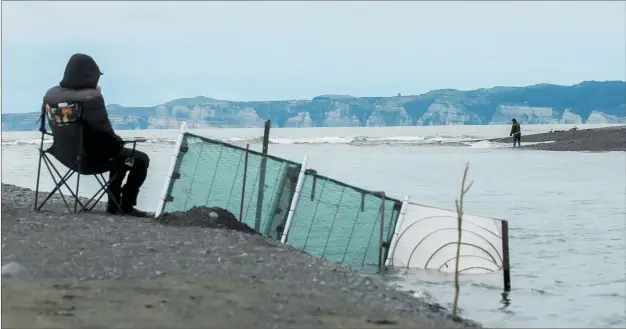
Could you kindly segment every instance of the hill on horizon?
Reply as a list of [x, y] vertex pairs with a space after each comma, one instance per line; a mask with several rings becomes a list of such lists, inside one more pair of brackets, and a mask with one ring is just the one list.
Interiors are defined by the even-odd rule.
[[[524, 124], [563, 123], [626, 123], [626, 81], [585, 81], [569, 86], [549, 84], [539, 84], [523, 87], [500, 86], [470, 90], [443, 89], [435, 90], [419, 95], [399, 95], [387, 97], [378, 96], [362, 97], [327, 94], [315, 97], [310, 100], [249, 101], [230, 101], [201, 96], [176, 99], [156, 106], [136, 107], [127, 107], [117, 104], [108, 104], [107, 109], [115, 129], [164, 129], [177, 128], [181, 121], [187, 121], [192, 128], [213, 127], [262, 127], [265, 120], [271, 120], [274, 127], [310, 127], [399, 126], [465, 124], [497, 124], [508, 123], [514, 117]], [[13, 114], [2, 113], [2, 129], [6, 131], [17, 130], [37, 130], [38, 112]]]

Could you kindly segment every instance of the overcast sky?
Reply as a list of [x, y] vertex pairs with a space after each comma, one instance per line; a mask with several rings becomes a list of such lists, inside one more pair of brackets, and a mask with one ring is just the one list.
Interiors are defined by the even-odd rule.
[[106, 102], [132, 106], [152, 106], [177, 98], [202, 95], [227, 100], [275, 100], [313, 97], [322, 94], [348, 94], [356, 96], [390, 96], [398, 93], [417, 94], [440, 88], [473, 89], [499, 85], [520, 86], [542, 83], [575, 84], [584, 80], [626, 80], [626, 4], [622, 1], [600, 2], [559, 1], [491, 2], [315, 2], [49, 2], [33, 2], [2, 2], [2, 109], [4, 113], [38, 111], [43, 93], [60, 81], [67, 60], [73, 53], [82, 52], [93, 56], [105, 74], [100, 81]]

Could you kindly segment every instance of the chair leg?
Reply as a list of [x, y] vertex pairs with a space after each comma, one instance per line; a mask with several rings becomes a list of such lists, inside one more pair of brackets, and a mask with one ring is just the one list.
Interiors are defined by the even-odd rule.
[[[85, 205], [83, 205], [80, 211], [80, 212], [85, 211], [91, 211], [97, 204], [102, 197], [106, 192], [104, 189], [103, 185], [97, 175], [94, 175], [94, 176], [100, 185], [101, 186], [96, 192], [88, 201]], [[91, 205], [91, 207], [88, 206]], [[93, 200], [93, 205], [92, 203]]]
[[76, 193], [75, 197], [74, 208], [74, 213], [78, 212], [77, 211], [77, 207], [79, 200], [79, 192], [80, 176], [81, 176], [79, 172], [77, 175], [76, 188], [75, 193]]
[[114, 197], [111, 190], [110, 189], [110, 185], [114, 179], [115, 180], [119, 173], [116, 173], [110, 180], [106, 181], [103, 175], [101, 175], [103, 183], [104, 182], [106, 182], [105, 185], [107, 195], [108, 195], [116, 206], [118, 211], [121, 213], [123, 212], [121, 207], [121, 203]]
[[74, 172], [70, 168], [67, 172], [61, 179], [58, 183], [50, 166], [54, 167], [51, 163], [49, 166], [48, 162], [44, 162], [49, 171], [54, 182], [55, 186], [51, 192], [47, 196], [44, 200], [35, 210], [38, 211], [42, 208], [52, 195], [58, 190], [59, 194], [60, 194], [63, 201], [68, 210], [71, 212], [71, 209], [60, 188], [64, 183], [67, 187], [66, 181], [71, 177]]
[[[75, 194], [67, 183], [70, 177], [75, 171], [69, 169], [67, 173], [71, 173], [69, 177], [62, 176], [66, 178], [62, 181], [63, 186], [64, 186], [68, 189], [70, 193], [75, 199], [81, 207], [83, 206], [81, 201], [78, 198], [78, 196], [76, 192]], [[52, 163], [48, 157], [44, 155], [44, 162], [48, 168], [49, 172], [50, 171], [50, 167], [53, 169], [56, 174], [60, 177], [62, 177], [60, 173]], [[54, 176], [54, 175], [51, 171], [51, 175]], [[61, 191], [59, 186], [58, 186], [60, 192]], [[71, 209], [67, 209], [70, 210], [71, 213]], [[62, 191], [61, 193], [62, 196]]]
[[[97, 204], [105, 194], [108, 194], [109, 198], [115, 203], [119, 210], [122, 210], [118, 203], [113, 196], [109, 188], [110, 183], [118, 176], [114, 175], [108, 182], [101, 173], [99, 178], [98, 175], [94, 175], [101, 187], [81, 209], [80, 211], [91, 211]], [[93, 205], [92, 203], [93, 200]]]
[[76, 185], [76, 193], [74, 205], [74, 212], [76, 213], [77, 209], [77, 205], [79, 201], [79, 193], [80, 175], [83, 158], [82, 149], [82, 132], [81, 132], [79, 145], [79, 154], [77, 159], [78, 165], [78, 171]]
[[88, 210], [91, 211], [97, 204], [104, 195], [107, 194], [109, 198], [116, 206], [119, 212], [122, 212], [121, 205], [112, 194], [110, 187], [111, 182], [115, 180], [118, 174], [116, 174], [107, 181], [104, 176], [101, 173], [99, 178], [96, 174], [95, 176], [97, 180], [101, 187], [94, 197], [92, 197], [92, 201], [99, 193], [98, 197]]
[[54, 166], [50, 163], [48, 162], [46, 158], [44, 158], [44, 163], [46, 166], [51, 176], [51, 177], [55, 183], [55, 187], [48, 194], [45, 199], [41, 203], [36, 210], [40, 210], [41, 208], [58, 189], [61, 195], [60, 187], [62, 183], [63, 182], [69, 179], [72, 175], [73, 174], [71, 170], [69, 170], [64, 174], [66, 175], [61, 176], [59, 172], [55, 170], [56, 174], [61, 178], [60, 182], [57, 182], [55, 176], [54, 171], [53, 173], [50, 167], [51, 165], [54, 169]]
[[45, 155], [40, 147], [39, 152], [39, 158], [37, 174], [36, 182], [36, 186], [34, 200], [34, 209], [36, 212], [37, 208], [38, 200], [39, 187], [41, 171], [41, 167], [42, 157]]

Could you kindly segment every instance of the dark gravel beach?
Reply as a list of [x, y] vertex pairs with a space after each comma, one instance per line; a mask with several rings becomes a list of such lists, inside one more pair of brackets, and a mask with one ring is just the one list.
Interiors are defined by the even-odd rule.
[[[626, 126], [611, 127], [592, 129], [582, 129], [567, 131], [555, 131], [547, 133], [528, 135], [522, 135], [522, 148], [527, 149], [531, 149], [555, 151], [626, 151]], [[501, 143], [512, 143], [512, 136], [498, 141]], [[542, 142], [551, 142], [531, 145], [523, 145], [529, 143]]]
[[15, 261], [27, 271], [2, 280], [2, 328], [154, 327], [271, 328], [430, 328], [481, 327], [478, 323], [468, 320], [452, 321], [448, 311], [436, 304], [430, 304], [387, 286], [378, 278], [364, 276], [342, 265], [329, 262], [249, 232], [244, 227], [213, 219], [200, 209], [184, 218], [183, 214], [171, 214], [164, 223], [153, 220], [106, 215], [101, 208], [87, 214], [68, 214], [57, 194], [39, 214], [32, 210], [33, 191], [2, 183], [2, 266]]

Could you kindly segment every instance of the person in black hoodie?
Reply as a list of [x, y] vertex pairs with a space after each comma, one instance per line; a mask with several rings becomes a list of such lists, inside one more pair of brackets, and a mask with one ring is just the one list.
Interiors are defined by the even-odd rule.
[[[94, 59], [87, 55], [78, 53], [71, 56], [66, 66], [63, 78], [59, 85], [49, 89], [44, 96], [44, 103], [50, 104], [82, 102], [83, 107], [85, 155], [98, 162], [98, 159], [106, 160], [113, 159], [115, 164], [110, 173], [110, 177], [116, 176], [115, 180], [111, 182], [110, 189], [113, 196], [120, 205], [123, 213], [132, 216], [145, 217], [146, 213], [135, 209], [140, 188], [145, 181], [150, 160], [147, 154], [136, 149], [133, 156], [134, 160], [132, 167], [128, 167], [124, 164], [131, 156], [132, 149], [124, 148], [122, 139], [114, 131], [109, 120], [104, 100], [98, 83], [102, 73]], [[107, 207], [107, 212], [114, 214], [118, 213], [118, 208], [109, 196]], [[122, 187], [123, 180], [129, 170], [128, 178], [126, 184]]]

